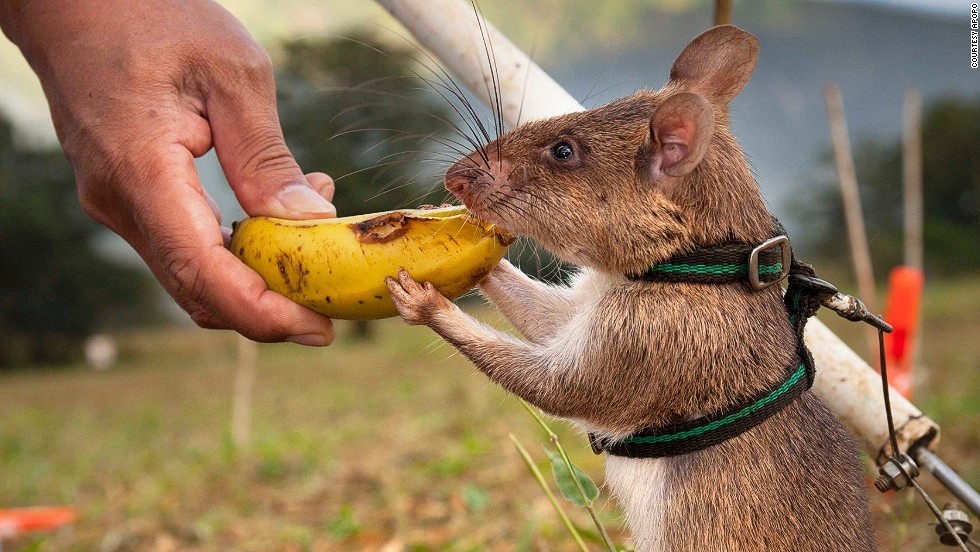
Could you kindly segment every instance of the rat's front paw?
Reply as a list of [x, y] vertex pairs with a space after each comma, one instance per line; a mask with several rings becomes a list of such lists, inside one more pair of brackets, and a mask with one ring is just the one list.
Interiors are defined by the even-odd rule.
[[428, 282], [420, 283], [413, 280], [405, 270], [400, 269], [396, 278], [386, 277], [386, 283], [396, 307], [403, 319], [410, 324], [417, 325], [429, 325], [434, 315], [439, 312], [452, 308], [452, 303]]

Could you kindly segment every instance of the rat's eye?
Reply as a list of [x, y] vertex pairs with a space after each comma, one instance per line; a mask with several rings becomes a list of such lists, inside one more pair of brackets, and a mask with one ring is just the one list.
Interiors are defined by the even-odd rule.
[[562, 141], [552, 147], [551, 152], [552, 156], [557, 160], [564, 161], [571, 159], [575, 153], [573, 147], [567, 142]]

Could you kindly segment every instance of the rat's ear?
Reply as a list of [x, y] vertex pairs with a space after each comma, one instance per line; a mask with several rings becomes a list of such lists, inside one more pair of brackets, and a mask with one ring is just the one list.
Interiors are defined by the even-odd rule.
[[672, 67], [668, 82], [683, 84], [687, 89], [699, 92], [711, 99], [725, 105], [737, 95], [748, 81], [756, 64], [759, 50], [759, 43], [755, 36], [732, 25], [720, 25], [712, 28], [699, 35], [681, 52]]
[[714, 131], [715, 121], [713, 108], [705, 97], [697, 93], [685, 92], [669, 97], [655, 109], [650, 121], [651, 154], [650, 165], [653, 176], [664, 174], [675, 177], [688, 175], [700, 163], [708, 149]]

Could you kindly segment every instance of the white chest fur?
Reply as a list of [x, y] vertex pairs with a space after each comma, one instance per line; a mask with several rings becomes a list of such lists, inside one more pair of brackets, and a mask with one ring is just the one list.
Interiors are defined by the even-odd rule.
[[[667, 497], [665, 459], [633, 459], [607, 455], [606, 468], [606, 482], [623, 508], [638, 552], [665, 552], [662, 529]], [[575, 277], [572, 283], [575, 303], [583, 310], [589, 310], [606, 290], [625, 281], [624, 277], [585, 269]]]
[[631, 529], [637, 552], [659, 552], [664, 551], [663, 533], [664, 515], [668, 500], [664, 459], [633, 459], [607, 455], [606, 466], [606, 481], [625, 512], [627, 524]]
[[589, 305], [602, 296], [605, 291], [614, 286], [622, 283], [626, 281], [625, 276], [605, 273], [585, 268], [574, 276], [571, 283], [571, 287], [573, 291], [573, 301], [577, 304], [585, 306]]

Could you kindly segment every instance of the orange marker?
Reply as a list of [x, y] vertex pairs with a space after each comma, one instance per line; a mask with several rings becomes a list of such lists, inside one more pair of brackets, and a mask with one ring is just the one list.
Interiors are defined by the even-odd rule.
[[74, 508], [66, 506], [58, 507], [39, 507], [0, 509], [0, 540], [29, 533], [51, 531], [72, 523], [77, 519], [77, 513]]
[[889, 292], [884, 318], [894, 328], [893, 332], [884, 336], [886, 357], [890, 384], [907, 398], [911, 397], [913, 384], [912, 377], [912, 365], [915, 355], [915, 340], [920, 310], [921, 297], [924, 284], [924, 277], [921, 270], [907, 266], [898, 266], [891, 271], [889, 282]]

